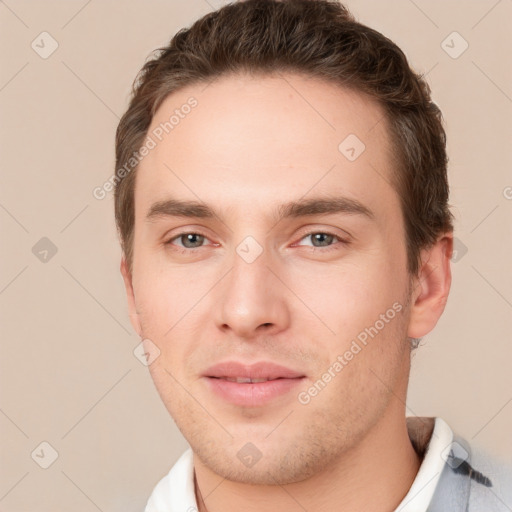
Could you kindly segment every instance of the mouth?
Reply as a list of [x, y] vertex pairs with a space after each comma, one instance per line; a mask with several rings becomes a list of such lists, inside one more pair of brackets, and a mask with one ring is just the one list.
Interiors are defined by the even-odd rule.
[[268, 404], [273, 401], [291, 395], [291, 391], [302, 382], [305, 377], [303, 373], [269, 362], [263, 362], [247, 365], [241, 363], [230, 361], [213, 366], [208, 369], [203, 376], [211, 392], [223, 401], [242, 407], [256, 407]]
[[[223, 379], [229, 382], [244, 383], [256, 383], [267, 382], [270, 380], [276, 380], [278, 379], [259, 378], [261, 379], [256, 378], [242, 377], [223, 377]], [[214, 378], [220, 378], [218, 377], [211, 377]]]

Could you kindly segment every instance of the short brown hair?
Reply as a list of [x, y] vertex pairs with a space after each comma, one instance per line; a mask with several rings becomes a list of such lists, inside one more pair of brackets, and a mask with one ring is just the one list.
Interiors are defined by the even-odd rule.
[[[397, 157], [392, 179], [393, 185], [399, 196], [404, 219], [409, 273], [418, 274], [421, 249], [430, 247], [442, 233], [454, 230], [448, 204], [449, 190], [447, 174], [446, 138], [440, 110], [431, 100], [429, 86], [422, 77], [411, 69], [403, 52], [390, 40], [378, 32], [356, 21], [346, 7], [333, 0], [246, 0], [226, 5], [196, 21], [190, 28], [180, 30], [166, 47], [158, 49], [152, 59], [146, 62], [135, 79], [130, 103], [118, 126], [116, 134], [116, 169], [121, 169], [141, 147], [156, 111], [167, 96], [181, 88], [198, 83], [206, 83], [222, 75], [242, 72], [272, 74], [286, 71], [318, 78], [356, 90], [377, 100], [386, 112]], [[134, 199], [136, 168], [135, 164], [131, 172], [124, 172], [122, 179], [117, 179], [115, 189], [115, 217], [124, 254], [131, 270], [133, 258], [133, 236], [135, 216]]]

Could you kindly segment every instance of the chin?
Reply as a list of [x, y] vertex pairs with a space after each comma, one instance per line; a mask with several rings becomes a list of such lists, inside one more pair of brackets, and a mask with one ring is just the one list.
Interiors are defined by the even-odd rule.
[[334, 450], [313, 444], [302, 444], [303, 449], [297, 448], [301, 443], [288, 438], [288, 444], [284, 439], [280, 439], [273, 443], [263, 439], [252, 443], [245, 440], [232, 442], [224, 446], [218, 442], [212, 442], [190, 443], [194, 452], [205, 467], [221, 477], [234, 482], [256, 485], [283, 485], [301, 482], [326, 469], [336, 455]]

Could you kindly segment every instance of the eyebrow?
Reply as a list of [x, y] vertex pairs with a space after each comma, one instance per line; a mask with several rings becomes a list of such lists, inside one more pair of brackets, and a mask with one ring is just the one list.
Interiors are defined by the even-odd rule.
[[[338, 214], [340, 213], [354, 215], [355, 214], [364, 216], [371, 220], [375, 218], [374, 212], [369, 208], [357, 200], [345, 197], [318, 197], [307, 199], [301, 199], [278, 205], [276, 209], [273, 218], [278, 222], [286, 218], [294, 218], [324, 214]], [[213, 208], [206, 204], [198, 201], [188, 200], [170, 199], [154, 203], [150, 208], [146, 216], [146, 221], [151, 221], [161, 217], [213, 218], [218, 217]]]

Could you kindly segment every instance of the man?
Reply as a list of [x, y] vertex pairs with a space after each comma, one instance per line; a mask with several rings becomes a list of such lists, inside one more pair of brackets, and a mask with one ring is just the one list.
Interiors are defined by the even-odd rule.
[[441, 418], [406, 418], [405, 407], [411, 352], [420, 338], [432, 330], [443, 312], [450, 288], [453, 226], [448, 204], [445, 140], [439, 109], [431, 101], [428, 85], [410, 69], [404, 54], [383, 35], [356, 22], [338, 2], [249, 0], [228, 5], [179, 32], [139, 73], [129, 108], [119, 124], [116, 140], [116, 219], [123, 249], [121, 268], [127, 291], [131, 321], [151, 358], [150, 371], [161, 398], [191, 447], [154, 489], [146, 511], [372, 511], [509, 510], [512, 504], [506, 482], [491, 460], [475, 457], [466, 441], [458, 437]]

